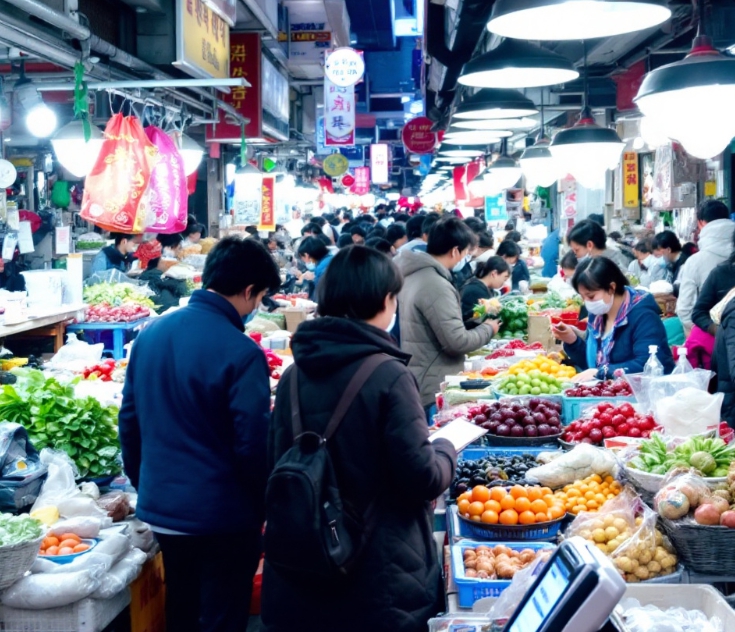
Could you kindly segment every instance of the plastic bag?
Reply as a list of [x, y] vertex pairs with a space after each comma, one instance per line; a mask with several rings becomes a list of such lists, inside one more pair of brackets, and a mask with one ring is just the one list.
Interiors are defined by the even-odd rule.
[[712, 494], [711, 490], [700, 474], [695, 469], [687, 470], [675, 469], [667, 475], [660, 489], [655, 495], [653, 507], [661, 516], [670, 520], [676, 520], [684, 517], [698, 506], [701, 500]]
[[94, 549], [94, 552], [111, 556], [115, 563], [125, 555], [131, 549], [131, 543], [128, 537], [119, 533], [114, 533], [110, 535], [103, 537]]
[[109, 571], [113, 566], [115, 561], [110, 555], [98, 553], [94, 550], [83, 555], [79, 556], [71, 562], [67, 564], [58, 564], [51, 559], [38, 556], [31, 570], [32, 573], [47, 573], [56, 574], [73, 572], [95, 568], [100, 568], [105, 572]]
[[154, 546], [156, 542], [153, 533], [148, 524], [136, 519], [127, 522], [131, 529], [131, 542], [134, 547], [146, 552], [150, 551]]
[[72, 533], [83, 539], [88, 538], [97, 538], [101, 530], [109, 527], [113, 523], [110, 517], [104, 517], [80, 516], [59, 521], [50, 527], [48, 534], [57, 536], [67, 533]]
[[156, 233], [171, 234], [181, 232], [186, 228], [186, 224], [188, 212], [188, 196], [183, 158], [170, 137], [162, 130], [155, 126], [147, 126], [145, 130], [145, 135], [158, 150], [159, 158], [152, 170], [149, 187], [150, 195], [150, 208], [153, 214], [153, 222], [145, 227], [147, 231]]
[[140, 573], [141, 569], [147, 558], [146, 554], [137, 549], [132, 549], [120, 560], [103, 576], [99, 587], [91, 597], [98, 599], [108, 599], [116, 595], [134, 581]]
[[67, 334], [67, 341], [48, 363], [50, 367], [57, 369], [62, 369], [76, 372], [80, 372], [89, 366], [93, 366], [101, 361], [104, 345], [103, 343], [91, 345], [78, 339], [75, 334]]
[[125, 117], [120, 113], [112, 116], [105, 129], [105, 139], [97, 161], [86, 179], [80, 217], [106, 230], [128, 234], [144, 232], [150, 197], [148, 189], [152, 170], [158, 158], [158, 151], [145, 134], [139, 120], [134, 117]]
[[488, 613], [489, 619], [494, 623], [500, 623], [504, 624], [510, 616], [514, 613], [523, 597], [541, 572], [548, 559], [547, 557], [538, 557], [532, 564], [518, 572], [514, 576], [509, 587], [502, 592], [500, 596], [490, 609]]
[[99, 587], [104, 570], [98, 566], [88, 569], [75, 572], [31, 574], [21, 579], [3, 592], [1, 601], [4, 606], [15, 608], [36, 610], [62, 607], [79, 601], [89, 596]]
[[643, 606], [635, 599], [626, 598], [620, 602], [620, 607], [623, 611], [622, 618], [628, 632], [724, 632], [724, 627], [720, 617], [714, 616], [710, 619], [700, 610], [687, 610], [683, 608], [670, 608], [664, 611], [652, 605]]
[[526, 479], [531, 483], [537, 483], [555, 489], [573, 483], [577, 480], [582, 480], [594, 474], [618, 476], [619, 463], [611, 451], [600, 448], [587, 444], [579, 444], [570, 451], [549, 463], [529, 470], [526, 474]]
[[29, 441], [27, 431], [19, 424], [7, 422], [0, 422], [0, 511], [14, 512], [30, 505], [35, 501], [41, 488], [48, 468], [41, 463], [39, 453]]
[[130, 505], [127, 494], [121, 491], [115, 491], [102, 495], [97, 501], [97, 505], [106, 512], [113, 522], [119, 522], [125, 519], [131, 513], [130, 509]]
[[[666, 397], [654, 397], [655, 392], [652, 388], [651, 393], [656, 419], [669, 435], [683, 437], [701, 434], [717, 429], [721, 420], [721, 410], [724, 399], [724, 393], [710, 394], [704, 390], [691, 386], [682, 388], [671, 395]], [[684, 377], [689, 374], [684, 374], [675, 377]]]

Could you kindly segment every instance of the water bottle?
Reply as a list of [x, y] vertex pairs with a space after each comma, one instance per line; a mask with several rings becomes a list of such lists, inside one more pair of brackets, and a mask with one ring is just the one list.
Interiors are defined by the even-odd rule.
[[643, 373], [648, 377], [653, 378], [663, 376], [664, 372], [663, 366], [657, 356], [657, 352], [658, 348], [657, 345], [649, 345], [649, 358], [645, 365]]
[[687, 373], [693, 371], [693, 368], [687, 358], [687, 351], [686, 347], [682, 346], [678, 348], [678, 360], [675, 368], [673, 372], [674, 375], [678, 375]]

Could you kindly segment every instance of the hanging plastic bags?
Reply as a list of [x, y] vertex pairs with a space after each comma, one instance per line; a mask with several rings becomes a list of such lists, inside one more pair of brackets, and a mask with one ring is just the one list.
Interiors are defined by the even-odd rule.
[[150, 194], [150, 208], [154, 216], [153, 223], [145, 227], [148, 232], [171, 234], [181, 232], [186, 228], [188, 209], [188, 193], [183, 158], [170, 137], [160, 128], [153, 126], [147, 126], [144, 132], [150, 141], [158, 150], [160, 158], [153, 169], [149, 186]]
[[119, 113], [112, 116], [105, 130], [105, 140], [96, 163], [87, 177], [80, 216], [106, 230], [130, 234], [143, 232], [149, 215], [149, 187], [151, 172], [159, 158], [157, 149], [148, 139], [138, 119], [134, 117], [124, 117]]

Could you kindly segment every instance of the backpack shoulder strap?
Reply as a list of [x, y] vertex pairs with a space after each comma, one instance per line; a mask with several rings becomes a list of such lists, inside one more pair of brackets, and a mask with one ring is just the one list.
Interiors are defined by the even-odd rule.
[[368, 379], [381, 364], [392, 359], [392, 357], [386, 354], [376, 354], [370, 356], [364, 360], [348, 384], [327, 426], [323, 436], [325, 440], [329, 440], [333, 435], [346, 414], [351, 405]]
[[291, 410], [291, 414], [293, 438], [294, 442], [302, 433], [303, 429], [300, 413], [300, 405], [298, 391], [298, 382], [297, 378], [299, 369], [294, 363], [290, 372], [290, 388]]

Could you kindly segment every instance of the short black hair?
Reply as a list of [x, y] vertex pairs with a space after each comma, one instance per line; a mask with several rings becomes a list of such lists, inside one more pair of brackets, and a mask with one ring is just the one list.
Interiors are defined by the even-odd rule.
[[425, 220], [425, 217], [421, 215], [415, 215], [409, 219], [406, 223], [406, 230], [409, 241], [420, 238], [422, 235], [422, 227]]
[[253, 225], [250, 225], [245, 227], [245, 232], [252, 236], [256, 236], [258, 235], [258, 231], [257, 227]]
[[258, 294], [264, 290], [277, 291], [281, 284], [279, 269], [267, 248], [258, 240], [241, 238], [237, 236], [227, 236], [219, 241], [208, 254], [202, 276], [202, 287], [227, 297], [238, 295], [248, 287], [253, 286], [253, 295]]
[[341, 250], [331, 262], [318, 286], [317, 293], [318, 312], [320, 316], [328, 316], [361, 320], [370, 320], [383, 310], [386, 297], [398, 295], [403, 285], [401, 273], [389, 257], [375, 249], [357, 245], [353, 245]]
[[510, 272], [510, 265], [500, 256], [496, 255], [491, 257], [485, 262], [479, 265], [476, 271], [475, 276], [478, 278], [483, 278], [495, 271], [499, 274], [506, 272]]
[[310, 236], [303, 239], [298, 249], [298, 256], [301, 257], [307, 255], [318, 262], [328, 256], [329, 252], [327, 245], [318, 237]]
[[609, 291], [612, 284], [615, 283], [615, 294], [620, 295], [624, 294], [625, 288], [628, 284], [628, 280], [615, 262], [605, 257], [597, 257], [582, 261], [576, 269], [572, 282], [575, 291], [579, 292], [579, 288], [582, 287], [592, 292], [600, 290], [605, 290]]
[[337, 243], [337, 247], [341, 249], [345, 247], [353, 244], [352, 235], [349, 233], [343, 233], [339, 236]]
[[427, 253], [431, 255], [438, 256], [444, 255], [450, 252], [456, 247], [461, 252], [477, 244], [477, 237], [467, 225], [461, 220], [453, 215], [449, 215], [441, 219], [434, 224], [430, 231], [427, 246]]
[[157, 235], [157, 239], [163, 248], [169, 247], [170, 248], [175, 248], [179, 246], [183, 241], [183, 237], [179, 232], [174, 234], [161, 234]]
[[607, 237], [604, 229], [597, 223], [588, 219], [575, 224], [572, 228], [567, 237], [567, 243], [573, 242], [581, 246], [586, 246], [588, 242], [592, 242], [595, 248], [603, 251], [606, 247], [606, 243]]
[[316, 223], [312, 221], [312, 222], [306, 224], [301, 230], [301, 234], [303, 237], [307, 233], [311, 233], [311, 235], [316, 235], [323, 234], [321, 227]]
[[337, 214], [331, 215], [327, 218], [330, 225], [334, 227], [338, 227], [341, 223], [339, 218], [338, 211]]
[[395, 213], [393, 216], [394, 221], [397, 222], [407, 223], [409, 221], [410, 217], [407, 213]]
[[368, 238], [385, 238], [387, 233], [387, 229], [382, 225], [378, 224], [369, 230], [366, 236]]
[[393, 247], [391, 243], [385, 239], [380, 237], [372, 237], [367, 239], [364, 245], [369, 248], [375, 249], [385, 254], [390, 255], [392, 254], [392, 249]]
[[328, 248], [333, 245], [333, 243], [329, 238], [328, 236], [322, 233], [323, 234], [314, 235], [314, 237], [318, 239], [324, 243], [327, 248]]
[[442, 217], [436, 213], [431, 213], [426, 215], [423, 221], [422, 228], [422, 235], [428, 235], [433, 227]]
[[362, 237], [364, 240], [367, 236], [367, 232], [361, 226], [357, 225], [358, 226], [353, 226], [350, 230], [350, 234], [354, 236], [354, 235], [358, 235]]
[[677, 235], [672, 231], [666, 230], [657, 234], [654, 239], [653, 248], [656, 249], [661, 249], [670, 248], [672, 253], [681, 252], [682, 250], [682, 245]]
[[494, 247], [494, 237], [490, 232], [486, 231], [482, 231], [477, 233], [478, 237], [478, 248], [490, 249]]
[[183, 233], [187, 237], [193, 234], [198, 233], [203, 233], [204, 227], [200, 223], [188, 224]]
[[646, 240], [640, 240], [635, 244], [634, 249], [636, 251], [645, 254], [650, 254], [653, 250], [650, 243]]
[[730, 219], [730, 211], [724, 203], [718, 200], [713, 200], [709, 199], [702, 202], [697, 209], [697, 220], [707, 223], [722, 219]]
[[596, 213], [592, 213], [588, 215], [587, 219], [599, 225], [604, 227], [604, 216], [601, 214]]
[[576, 270], [578, 264], [578, 260], [574, 252], [570, 250], [563, 256], [560, 262], [560, 268], [563, 270]]
[[323, 216], [317, 216], [312, 219], [312, 223], [316, 223], [318, 225], [322, 228], [326, 225], [327, 221]]
[[360, 222], [372, 224], [375, 224], [377, 220], [371, 215], [367, 214], [362, 214], [364, 215], [359, 216], [357, 221]]
[[405, 228], [402, 224], [398, 223], [394, 223], [388, 227], [385, 237], [388, 242], [392, 244], [408, 235]]
[[469, 217], [464, 219], [465, 224], [474, 232], [479, 235], [481, 233], [486, 231], [486, 223], [481, 219], [477, 217]]
[[504, 236], [504, 241], [513, 241], [517, 243], [521, 241], [521, 235], [519, 231], [514, 230], [507, 233], [505, 237]]
[[130, 240], [134, 239], [136, 235], [130, 234], [120, 233], [114, 232], [110, 234], [110, 238], [114, 240], [115, 246], [119, 246], [123, 240]]
[[619, 241], [622, 240], [622, 235], [621, 233], [617, 231], [613, 231], [608, 234], [609, 238], [615, 241]]
[[497, 256], [505, 257], [509, 258], [520, 257], [522, 253], [520, 246], [514, 241], [508, 240], [500, 243], [496, 252]]

